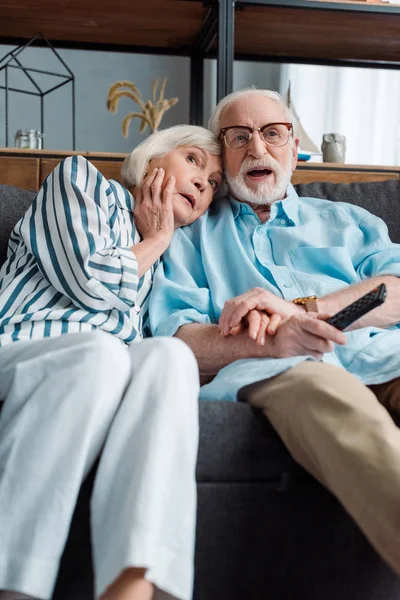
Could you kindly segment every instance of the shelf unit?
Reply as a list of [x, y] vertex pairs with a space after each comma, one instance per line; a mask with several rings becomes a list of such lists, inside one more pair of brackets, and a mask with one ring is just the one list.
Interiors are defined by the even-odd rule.
[[233, 58], [257, 61], [302, 63], [394, 69], [400, 69], [400, 6], [362, 1], [286, 0], [219, 0], [225, 7], [220, 13], [219, 29], [224, 28], [224, 36], [226, 43], [218, 49], [219, 71], [226, 71], [218, 75], [218, 99], [232, 91]]
[[21, 43], [31, 38], [39, 31], [56, 47], [179, 55], [191, 57], [191, 91], [190, 116], [193, 123], [202, 123], [203, 106], [202, 101], [203, 67], [205, 58], [217, 57], [217, 94], [219, 99], [233, 90], [233, 59], [271, 62], [298, 62], [318, 64], [375, 67], [390, 69], [400, 69], [400, 5], [389, 5], [378, 2], [333, 0], [170, 0], [148, 0], [144, 3], [127, 0], [82, 0], [72, 3], [43, 0], [21, 0], [17, 3], [0, 0], [0, 43]]

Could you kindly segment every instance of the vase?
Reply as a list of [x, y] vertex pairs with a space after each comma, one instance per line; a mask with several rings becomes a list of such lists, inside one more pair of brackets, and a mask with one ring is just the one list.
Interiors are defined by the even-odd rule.
[[323, 153], [323, 162], [341, 163], [345, 163], [346, 145], [346, 136], [336, 133], [323, 134], [323, 140], [321, 148]]

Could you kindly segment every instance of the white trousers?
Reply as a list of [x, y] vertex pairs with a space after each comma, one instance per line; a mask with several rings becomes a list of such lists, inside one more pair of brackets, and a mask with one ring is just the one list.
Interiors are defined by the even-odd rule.
[[91, 501], [91, 523], [96, 597], [100, 596], [126, 567], [147, 567], [146, 578], [156, 586], [155, 598], [189, 600], [192, 594], [196, 502], [195, 470], [198, 440], [198, 373], [196, 361], [190, 349], [178, 339], [168, 338], [147, 339], [126, 349], [113, 335], [98, 332], [80, 333], [36, 341], [20, 341], [0, 349], [0, 395], [5, 401], [0, 417], [0, 589], [16, 590], [43, 599], [51, 597], [81, 483], [100, 454], [100, 460]]

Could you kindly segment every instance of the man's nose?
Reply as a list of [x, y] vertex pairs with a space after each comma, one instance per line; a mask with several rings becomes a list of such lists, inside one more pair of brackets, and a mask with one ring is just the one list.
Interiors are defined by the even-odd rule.
[[254, 131], [250, 142], [248, 148], [248, 154], [256, 158], [261, 158], [267, 154], [268, 152], [266, 145], [262, 137], [262, 133], [258, 131]]

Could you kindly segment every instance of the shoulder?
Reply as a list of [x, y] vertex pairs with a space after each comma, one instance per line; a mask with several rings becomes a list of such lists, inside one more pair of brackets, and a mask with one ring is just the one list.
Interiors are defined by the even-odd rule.
[[304, 216], [313, 213], [322, 218], [337, 222], [343, 221], [347, 223], [359, 224], [367, 219], [377, 219], [377, 217], [365, 209], [350, 202], [341, 202], [325, 199], [306, 197], [300, 197], [300, 210]]
[[188, 239], [199, 249], [203, 240], [208, 239], [208, 235], [222, 222], [225, 228], [229, 221], [229, 216], [233, 221], [232, 207], [227, 197], [222, 197], [213, 201], [208, 210], [200, 217], [190, 225], [182, 227], [175, 232], [174, 238], [181, 239]]
[[52, 174], [57, 177], [68, 180], [73, 184], [76, 184], [85, 188], [92, 188], [93, 186], [110, 187], [110, 182], [101, 173], [96, 166], [83, 156], [81, 155], [74, 155], [63, 159], [55, 169]]
[[90, 172], [97, 172], [97, 168], [84, 157], [80, 155], [75, 155], [67, 157], [61, 161], [54, 171], [55, 172], [58, 170], [64, 174], [72, 177], [76, 177], [79, 175], [86, 175]]

